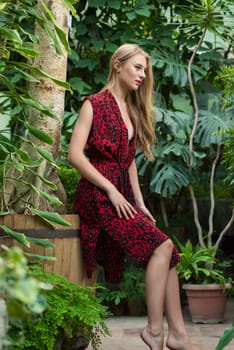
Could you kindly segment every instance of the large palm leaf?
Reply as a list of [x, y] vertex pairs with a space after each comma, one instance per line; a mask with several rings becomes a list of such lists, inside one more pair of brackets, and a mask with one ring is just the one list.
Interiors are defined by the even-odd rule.
[[200, 110], [200, 112], [197, 126], [197, 130], [195, 140], [201, 147], [208, 147], [212, 144], [218, 144], [222, 143], [223, 139], [223, 132], [228, 129], [233, 125], [234, 117], [232, 113], [231, 115], [231, 110], [226, 110], [217, 114], [213, 114], [212, 112], [205, 110]]
[[150, 188], [152, 192], [161, 193], [162, 197], [167, 197], [176, 193], [181, 187], [186, 186], [193, 181], [193, 175], [186, 166], [181, 163], [174, 160], [171, 161], [168, 159], [164, 161], [159, 159], [155, 164], [152, 170], [152, 175], [150, 184]]

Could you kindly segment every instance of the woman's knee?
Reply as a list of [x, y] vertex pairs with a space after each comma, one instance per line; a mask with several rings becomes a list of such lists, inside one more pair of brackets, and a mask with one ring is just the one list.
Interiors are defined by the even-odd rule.
[[165, 256], [171, 257], [174, 247], [174, 244], [171, 239], [168, 239], [164, 242], [158, 247], [154, 250], [153, 254], [161, 254]]

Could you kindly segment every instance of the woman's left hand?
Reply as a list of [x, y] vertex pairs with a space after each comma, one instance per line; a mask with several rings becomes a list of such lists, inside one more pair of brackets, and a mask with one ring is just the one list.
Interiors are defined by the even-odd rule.
[[156, 224], [156, 220], [152, 215], [148, 209], [144, 206], [138, 208], [152, 221]]

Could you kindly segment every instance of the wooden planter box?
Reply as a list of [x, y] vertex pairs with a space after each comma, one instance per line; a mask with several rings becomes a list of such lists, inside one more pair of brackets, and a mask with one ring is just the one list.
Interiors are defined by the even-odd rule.
[[70, 227], [59, 225], [57, 225], [55, 229], [48, 225], [37, 216], [24, 214], [15, 214], [13, 215], [8, 215], [0, 217], [0, 225], [6, 225], [12, 229], [23, 233], [27, 236], [39, 238], [47, 238], [56, 245], [53, 249], [44, 248], [37, 245], [32, 244], [30, 248], [24, 248], [13, 239], [8, 236], [3, 237], [3, 231], [1, 231], [0, 244], [4, 244], [9, 247], [16, 245], [31, 253], [47, 256], [54, 256], [57, 260], [48, 262], [42, 262], [46, 271], [55, 272], [69, 279], [71, 282], [85, 286], [92, 285], [92, 286], [96, 284], [96, 273], [88, 280], [83, 264], [81, 240], [79, 236], [80, 232], [79, 230], [80, 226], [79, 216], [71, 214], [65, 215], [61, 215], [65, 220], [71, 223]]

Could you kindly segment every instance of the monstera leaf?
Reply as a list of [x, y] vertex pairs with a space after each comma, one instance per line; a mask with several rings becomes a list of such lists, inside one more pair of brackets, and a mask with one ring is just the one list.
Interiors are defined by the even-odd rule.
[[[164, 77], [168, 77], [172, 79], [175, 85], [184, 86], [188, 83], [187, 65], [183, 63], [179, 55], [175, 55], [174, 53], [170, 53], [165, 51], [160, 51], [157, 47], [157, 50], [153, 51], [151, 55], [152, 55], [153, 62], [156, 67], [159, 68], [163, 69], [163, 73]], [[193, 68], [194, 72], [195, 80], [197, 80], [202, 77], [206, 75], [206, 70], [201, 68], [194, 64]]]
[[179, 111], [175, 111], [167, 109], [160, 108], [156, 108], [157, 122], [158, 124], [162, 123], [168, 126], [169, 127], [172, 134], [175, 134], [182, 130], [187, 134], [190, 130], [190, 126], [191, 116], [185, 113]]
[[161, 193], [162, 197], [167, 197], [176, 193], [181, 187], [186, 186], [194, 180], [193, 175], [186, 166], [174, 160], [171, 161], [168, 159], [164, 161], [159, 159], [155, 164], [152, 170], [151, 182], [150, 183], [150, 188], [152, 192]]
[[227, 129], [231, 127], [231, 122], [233, 126], [234, 118], [228, 110], [223, 112], [219, 114], [215, 114], [209, 111], [201, 110], [199, 116], [195, 140], [200, 146], [205, 148], [210, 146], [212, 144], [218, 144], [222, 143], [223, 137], [223, 132]]

